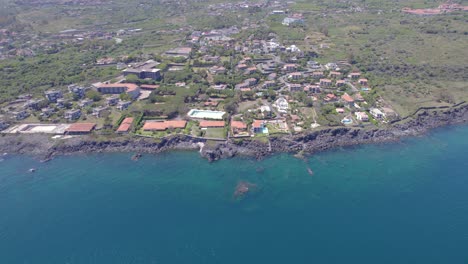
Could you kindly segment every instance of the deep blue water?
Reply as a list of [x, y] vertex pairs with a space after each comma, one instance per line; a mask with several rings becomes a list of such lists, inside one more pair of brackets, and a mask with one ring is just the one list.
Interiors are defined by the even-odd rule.
[[[363, 263], [468, 263], [468, 125], [438, 130], [424, 137], [407, 139], [402, 142], [340, 149], [311, 156], [306, 162], [287, 155], [278, 155], [260, 162], [242, 158], [229, 159], [210, 164], [194, 152], [174, 152], [158, 155], [147, 155], [137, 162], [129, 160], [132, 154], [103, 154], [60, 157], [44, 165], [27, 156], [6, 157], [0, 164], [0, 263], [101, 263]], [[233, 198], [233, 191], [239, 181], [247, 181], [256, 185], [255, 191], [240, 201]], [[314, 175], [308, 175], [307, 166], [313, 169]], [[37, 172], [29, 173], [28, 168], [37, 168]]]

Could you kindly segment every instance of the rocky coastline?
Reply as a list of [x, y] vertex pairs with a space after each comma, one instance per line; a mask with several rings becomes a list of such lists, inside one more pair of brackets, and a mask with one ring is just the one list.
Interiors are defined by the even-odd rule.
[[92, 136], [79, 136], [64, 140], [52, 140], [48, 135], [24, 135], [0, 135], [0, 152], [5, 153], [24, 154], [37, 156], [42, 160], [49, 160], [55, 156], [79, 153], [122, 152], [149, 153], [158, 153], [170, 150], [196, 150], [200, 151], [201, 156], [211, 161], [242, 155], [254, 157], [260, 159], [275, 153], [290, 153], [302, 155], [307, 155], [333, 148], [360, 144], [385, 142], [398, 140], [404, 137], [422, 135], [431, 129], [443, 126], [468, 123], [468, 104], [464, 103], [456, 107], [444, 109], [431, 109], [419, 111], [403, 122], [390, 125], [386, 128], [374, 128], [376, 129], [343, 127], [330, 128], [294, 135], [271, 137], [265, 142], [248, 138], [244, 139], [229, 140], [215, 143], [198, 138], [181, 135], [156, 140], [151, 138], [133, 137], [119, 137], [99, 140]]

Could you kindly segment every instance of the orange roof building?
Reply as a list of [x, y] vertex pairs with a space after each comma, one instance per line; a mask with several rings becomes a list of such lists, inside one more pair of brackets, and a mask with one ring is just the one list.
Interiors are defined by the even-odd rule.
[[247, 124], [243, 123], [245, 122], [239, 121], [231, 121], [231, 128], [233, 129], [242, 130], [246, 130], [247, 128]]
[[69, 128], [64, 131], [68, 134], [86, 134], [91, 133], [91, 131], [95, 128], [96, 124], [94, 123], [75, 123], [69, 126]]
[[143, 126], [143, 130], [146, 131], [163, 131], [169, 129], [167, 128], [172, 128], [176, 129], [178, 128], [182, 129], [186, 127], [187, 121], [183, 120], [166, 120], [164, 121], [147, 121]]
[[218, 128], [223, 127], [225, 126], [225, 122], [223, 121], [200, 121], [200, 128]]
[[346, 93], [342, 95], [341, 98], [347, 103], [354, 103], [354, 99], [348, 94]]
[[134, 119], [130, 117], [124, 119], [119, 127], [116, 132], [119, 133], [128, 133], [132, 125]]

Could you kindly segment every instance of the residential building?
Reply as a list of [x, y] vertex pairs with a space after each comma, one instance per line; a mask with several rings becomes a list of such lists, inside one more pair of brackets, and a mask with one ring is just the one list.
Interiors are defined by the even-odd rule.
[[302, 87], [302, 85], [300, 84], [290, 84], [289, 87], [290, 92], [299, 92], [303, 90]]
[[92, 105], [93, 101], [93, 100], [88, 99], [84, 99], [82, 100], [78, 103], [78, 104], [80, 108], [82, 108]]
[[199, 126], [199, 127], [203, 129], [204, 128], [223, 128], [225, 126], [225, 122], [223, 121], [208, 121], [202, 120], [204, 121], [200, 121]]
[[265, 81], [262, 86], [263, 89], [266, 89], [274, 87], [276, 84], [276, 82], [274, 81]]
[[348, 76], [352, 79], [359, 79], [361, 75], [359, 72], [353, 72]]
[[370, 108], [370, 112], [373, 117], [378, 119], [382, 119], [385, 118], [385, 114], [380, 110], [376, 108], [372, 108], [371, 110]]
[[357, 112], [355, 113], [357, 120], [364, 122], [368, 122], [369, 121], [369, 117], [368, 117], [367, 113], [363, 112]]
[[103, 112], [109, 108], [106, 106], [102, 106], [104, 107], [97, 107], [93, 109], [92, 115], [98, 118], [100, 118], [101, 117]]
[[57, 98], [56, 105], [59, 108], [65, 108], [67, 106], [68, 102], [68, 101], [63, 98], [59, 98], [58, 100]]
[[127, 133], [129, 132], [134, 120], [132, 117], [128, 117], [124, 119], [116, 131], [118, 133]]
[[277, 108], [280, 113], [287, 113], [287, 112], [289, 109], [289, 104], [287, 100], [283, 97], [281, 97], [277, 99], [273, 105], [274, 106]]
[[125, 77], [126, 76], [132, 75], [136, 76], [140, 79], [145, 79], [160, 80], [161, 78], [161, 76], [160, 69], [126, 69], [122, 71]]
[[262, 105], [260, 108], [260, 110], [264, 118], [270, 118], [271, 116], [271, 108], [267, 105]]
[[130, 106], [132, 102], [130, 101], [120, 101], [117, 103], [117, 107], [116, 108], [121, 111], [125, 110], [126, 109]]
[[222, 66], [218, 66], [216, 65], [209, 68], [210, 73], [215, 74], [222, 74], [226, 73], [226, 68]]
[[231, 120], [231, 125], [230, 123], [232, 134], [234, 135], [243, 133], [247, 132], [247, 124], [241, 121], [237, 121]]
[[328, 87], [332, 85], [332, 81], [329, 79], [320, 79], [320, 85], [326, 87]]
[[355, 101], [359, 102], [363, 102], [364, 100], [363, 96], [361, 94], [357, 93], [354, 95], [354, 97]]
[[336, 71], [331, 71], [330, 74], [330, 78], [339, 78], [341, 77], [341, 73]]
[[312, 69], [317, 69], [321, 68], [320, 64], [318, 62], [314, 61], [308, 61], [307, 63], [307, 67], [311, 68]]
[[283, 66], [283, 70], [290, 72], [298, 70], [297, 69], [297, 65], [295, 64], [286, 64]]
[[289, 77], [290, 78], [293, 80], [298, 80], [302, 78], [302, 73], [298, 72], [294, 72], [290, 74]]
[[96, 124], [94, 123], [75, 123], [71, 125], [66, 129], [65, 133], [71, 135], [76, 135], [87, 134], [91, 133], [94, 128], [95, 130]]
[[146, 131], [164, 131], [170, 128], [175, 129], [182, 129], [186, 127], [187, 121], [183, 120], [166, 120], [164, 121], [146, 121], [144, 125], [143, 126], [143, 130]]
[[247, 69], [249, 67], [245, 64], [242, 63], [236, 66], [236, 68], [237, 70], [242, 71]]
[[253, 78], [249, 78], [244, 81], [245, 82], [249, 84], [249, 86], [252, 86], [256, 84], [257, 83], [257, 79]]
[[254, 120], [252, 124], [252, 129], [254, 134], [264, 133], [265, 131], [266, 124], [264, 120]]
[[367, 86], [368, 84], [368, 80], [364, 78], [362, 78], [358, 80], [358, 83], [363, 86]]
[[337, 97], [335, 94], [330, 93], [326, 95], [324, 99], [324, 101], [329, 102], [337, 101], [338, 98]]
[[310, 93], [314, 93], [314, 94], [322, 92], [321, 91], [321, 90], [319, 86], [315, 85], [308, 85], [304, 87], [304, 92]]
[[50, 90], [45, 92], [45, 96], [48, 101], [54, 103], [56, 103], [58, 99], [63, 97], [63, 95], [61, 91], [59, 90]]
[[20, 110], [22, 111], [11, 112], [12, 116], [17, 120], [21, 120], [25, 119], [30, 116], [30, 113], [24, 110]]
[[324, 77], [324, 73], [320, 71], [315, 71], [317, 72], [312, 72], [311, 76], [316, 79], [319, 78], [320, 78]]
[[155, 68], [159, 63], [153, 60], [149, 60], [142, 63], [136, 64], [122, 71], [123, 75], [126, 76], [133, 75], [140, 79], [148, 79], [159, 80], [161, 79], [161, 75], [160, 70]]
[[73, 121], [79, 119], [81, 116], [81, 110], [79, 109], [73, 109], [65, 112], [64, 117], [66, 119], [70, 121]]
[[341, 97], [344, 102], [349, 106], [352, 106], [354, 104], [354, 100], [349, 94], [345, 93], [341, 96]]
[[345, 85], [347, 83], [343, 80], [337, 80], [336, 83], [336, 87], [341, 87]]
[[112, 106], [117, 105], [117, 104], [119, 101], [119, 97], [117, 96], [113, 96], [106, 98], [106, 102], [108, 106]]
[[27, 109], [38, 110], [41, 102], [43, 101], [41, 100], [39, 100], [31, 99], [27, 101], [23, 106], [23, 107]]
[[49, 107], [41, 109], [41, 116], [48, 117], [49, 117], [56, 111], [52, 108]]
[[253, 74], [257, 71], [257, 68], [255, 67], [250, 67], [245, 70], [245, 74], [250, 74], [248, 75]]
[[125, 93], [129, 95], [132, 99], [136, 99], [140, 94], [140, 88], [138, 85], [130, 83], [117, 83], [113, 84], [100, 84], [96, 85], [97, 91], [104, 94], [120, 94]]
[[73, 94], [77, 96], [79, 98], [83, 98], [85, 95], [87, 88], [74, 84], [72, 84], [68, 86], [69, 91]]

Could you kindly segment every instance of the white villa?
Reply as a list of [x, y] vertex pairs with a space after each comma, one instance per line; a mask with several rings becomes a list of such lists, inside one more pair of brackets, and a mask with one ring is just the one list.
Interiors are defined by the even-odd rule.
[[273, 106], [277, 108], [280, 113], [287, 113], [288, 109], [289, 109], [289, 105], [287, 101], [284, 97], [281, 97], [277, 99], [273, 105]]

